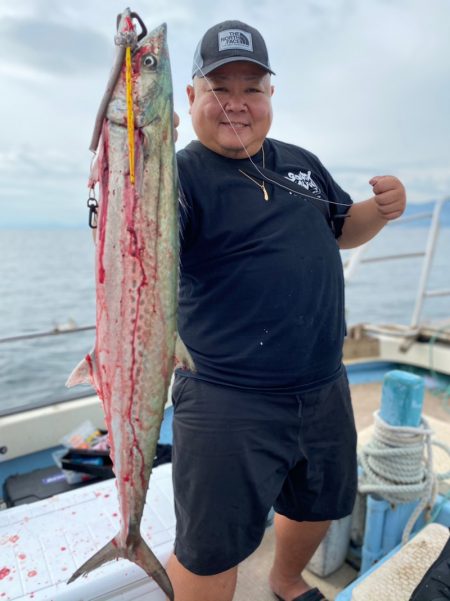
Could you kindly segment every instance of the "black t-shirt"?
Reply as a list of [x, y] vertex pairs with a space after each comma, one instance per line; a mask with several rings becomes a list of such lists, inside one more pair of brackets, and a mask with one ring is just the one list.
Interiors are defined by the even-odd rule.
[[[242, 169], [260, 184], [263, 179], [249, 159], [228, 159], [208, 149], [196, 140], [177, 154], [181, 193], [181, 259], [179, 317], [179, 332], [196, 365], [197, 372], [181, 372], [185, 375], [225, 385], [277, 392], [301, 392], [327, 383], [338, 377], [342, 368], [342, 348], [345, 331], [343, 270], [337, 242], [351, 199], [336, 183], [317, 158], [307, 150], [267, 138], [264, 143], [265, 175], [285, 185], [286, 189], [265, 181], [269, 199], [265, 201], [262, 189], [238, 170]], [[263, 157], [261, 151], [251, 158], [261, 170]]]

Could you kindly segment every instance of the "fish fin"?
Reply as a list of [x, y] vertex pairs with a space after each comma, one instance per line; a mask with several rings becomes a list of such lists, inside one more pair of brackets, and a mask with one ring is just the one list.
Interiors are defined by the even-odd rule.
[[79, 577], [84, 576], [107, 562], [123, 557], [122, 549], [119, 547], [119, 543], [114, 538], [109, 542], [76, 570], [67, 582], [68, 585]]
[[175, 346], [175, 369], [180, 368], [189, 370], [195, 372], [196, 368], [193, 359], [181, 338], [178, 333]]
[[76, 570], [67, 582], [68, 585], [79, 577], [84, 576], [107, 562], [120, 558], [125, 558], [135, 563], [139, 566], [156, 582], [171, 601], [174, 601], [174, 592], [169, 578], [164, 568], [158, 559], [150, 549], [140, 535], [134, 543], [124, 548], [119, 546], [119, 542], [114, 538]]
[[138, 542], [130, 548], [127, 549], [127, 558], [141, 567], [159, 586], [167, 596], [170, 601], [174, 601], [174, 592], [169, 578], [165, 569], [143, 539], [139, 537]]
[[94, 375], [95, 371], [95, 354], [94, 349], [83, 359], [82, 359], [72, 372], [66, 382], [66, 387], [70, 388], [79, 384], [89, 384], [95, 387]]

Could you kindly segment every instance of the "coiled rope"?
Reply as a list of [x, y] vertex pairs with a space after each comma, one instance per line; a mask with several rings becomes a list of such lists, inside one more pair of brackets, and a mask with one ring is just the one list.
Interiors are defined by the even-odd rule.
[[421, 424], [417, 428], [401, 426], [395, 427], [388, 424], [380, 417], [379, 412], [374, 412], [375, 426], [372, 440], [362, 449], [358, 456], [359, 463], [363, 470], [358, 487], [361, 493], [378, 495], [394, 505], [419, 500], [419, 503], [407, 522], [402, 535], [402, 544], [406, 543], [417, 520], [423, 510], [427, 509], [427, 520], [430, 520], [430, 512], [437, 496], [438, 481], [450, 478], [450, 470], [441, 474], [433, 473], [433, 462], [432, 445], [439, 446], [450, 455], [450, 446], [438, 441], [431, 441], [432, 432], [426, 419], [422, 417]]

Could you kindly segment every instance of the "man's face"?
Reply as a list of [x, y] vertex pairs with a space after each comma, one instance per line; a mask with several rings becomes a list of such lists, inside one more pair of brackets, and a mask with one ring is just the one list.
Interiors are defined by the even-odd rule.
[[193, 85], [187, 87], [193, 126], [199, 140], [207, 147], [217, 153], [230, 158], [248, 158], [243, 146], [251, 156], [258, 152], [270, 128], [272, 117], [271, 97], [273, 93], [273, 87], [270, 83], [270, 75], [264, 69], [253, 63], [242, 61], [236, 61], [217, 68], [205, 78], [195, 77]]

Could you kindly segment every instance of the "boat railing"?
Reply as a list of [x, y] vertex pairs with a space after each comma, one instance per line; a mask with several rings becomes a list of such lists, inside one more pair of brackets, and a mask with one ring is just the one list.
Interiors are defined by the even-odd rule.
[[[431, 218], [426, 247], [424, 251], [369, 257], [364, 257], [370, 242], [356, 249], [344, 265], [344, 275], [347, 282], [353, 278], [357, 267], [361, 264], [410, 258], [417, 258], [424, 257], [414, 309], [410, 325], [397, 331], [389, 330], [390, 335], [397, 335], [407, 339], [416, 337], [419, 330], [420, 319], [424, 302], [426, 298], [441, 296], [450, 296], [450, 289], [428, 290], [428, 282], [440, 226], [441, 213], [444, 203], [450, 201], [449, 197], [436, 202], [434, 212], [422, 213], [405, 217], [395, 221], [392, 225]], [[52, 330], [8, 336], [0, 338], [0, 345], [8, 343], [15, 343], [37, 339], [65, 336], [95, 330], [95, 325], [79, 326], [71, 319], [68, 323], [56, 326]], [[79, 388], [75, 391], [58, 393], [52, 400], [44, 399], [32, 405], [20, 405], [16, 407], [2, 408], [0, 403], [0, 417], [29, 409], [37, 408], [73, 400], [79, 398], [94, 395], [93, 389], [83, 390]], [[384, 327], [371, 324], [369, 329], [373, 332], [377, 331], [382, 332]]]
[[[427, 219], [431, 219], [425, 250], [422, 251], [365, 257], [367, 250], [371, 245], [371, 241], [355, 249], [344, 264], [344, 277], [346, 282], [350, 282], [360, 264], [423, 257], [423, 260], [413, 312], [409, 326], [401, 331], [401, 336], [416, 336], [419, 330], [424, 302], [428, 298], [446, 296], [450, 296], [450, 289], [429, 289], [428, 284], [440, 228], [442, 210], [445, 203], [450, 201], [450, 197], [436, 201], [433, 212], [426, 212], [404, 217], [388, 224], [391, 227], [409, 222]], [[371, 330], [377, 329], [382, 330], [383, 326], [377, 327], [371, 326]]]
[[[95, 391], [90, 387], [76, 387], [74, 390], [64, 389], [64, 375], [66, 378], [69, 372], [61, 376], [61, 389], [55, 394], [49, 393], [42, 398], [31, 403], [23, 402], [18, 403], [16, 402], [11, 406], [8, 402], [3, 406], [0, 398], [0, 417], [12, 415], [46, 407], [50, 405], [57, 405], [86, 397], [95, 396]], [[68, 323], [55, 326], [52, 330], [17, 335], [7, 336], [0, 338], [0, 346], [4, 345], [6, 346], [10, 343], [31, 342], [36, 339], [48, 339], [65, 336], [78, 334], [89, 331], [95, 330], [95, 325], [90, 325], [78, 326], [72, 319]], [[66, 369], [72, 369], [75, 362], [69, 362], [71, 366]], [[8, 386], [1, 393], [8, 394]]]
[[72, 334], [91, 330], [95, 330], [96, 325], [82, 326], [77, 326], [74, 321], [65, 325], [57, 326], [53, 329], [48, 331], [17, 335], [1, 338], [0, 339], [0, 344], [5, 343], [15, 342], [35, 339], [61, 335]]

